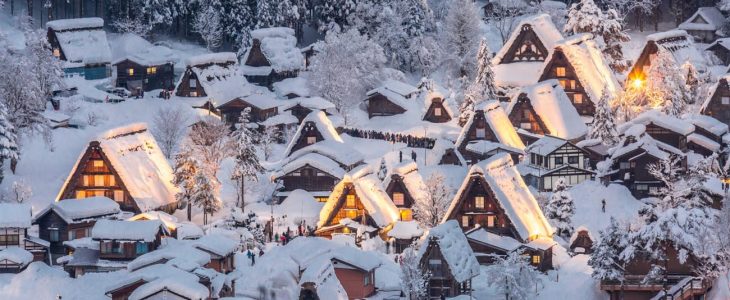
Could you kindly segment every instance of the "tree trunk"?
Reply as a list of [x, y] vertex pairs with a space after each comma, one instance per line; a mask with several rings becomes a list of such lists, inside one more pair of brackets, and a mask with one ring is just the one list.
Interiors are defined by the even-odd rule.
[[245, 206], [245, 202], [244, 187], [245, 181], [243, 177], [241, 177], [240, 182], [240, 194], [241, 206], [241, 210], [243, 213]]
[[191, 201], [188, 200], [187, 209], [187, 220], [190, 221], [191, 221], [191, 215], [192, 205]]
[[28, 0], [27, 2], [28, 12], [28, 17], [29, 15], [32, 19], [33, 13], [32, 15], [33, 7], [33, 0]]

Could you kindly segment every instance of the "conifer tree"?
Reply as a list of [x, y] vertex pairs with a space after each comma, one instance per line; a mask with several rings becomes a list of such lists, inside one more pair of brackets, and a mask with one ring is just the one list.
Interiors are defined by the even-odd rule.
[[447, 56], [454, 68], [453, 72], [457, 77], [465, 77], [472, 78], [475, 66], [474, 54], [476, 53], [478, 46], [477, 40], [481, 33], [480, 26], [481, 22], [478, 9], [472, 0], [455, 0], [450, 2], [447, 15], [442, 33], [443, 38], [443, 42]]
[[18, 160], [19, 156], [16, 133], [14, 127], [7, 118], [7, 111], [3, 103], [0, 101], [0, 184], [4, 178], [3, 169], [3, 165], [6, 160], [12, 160], [10, 161]]
[[591, 33], [599, 32], [603, 21], [603, 13], [593, 0], [582, 0], [578, 3], [571, 4], [568, 14], [568, 19], [563, 30], [566, 34]]
[[566, 239], [570, 237], [573, 231], [573, 228], [571, 219], [575, 212], [575, 205], [571, 196], [567, 189], [566, 183], [564, 178], [559, 178], [554, 187], [552, 195], [546, 206], [545, 210], [546, 210], [545, 214], [552, 226], [556, 229], [558, 234]]
[[250, 40], [250, 31], [255, 27], [255, 22], [252, 10], [248, 0], [227, 0], [222, 2], [222, 17], [225, 28], [226, 35], [231, 39], [235, 41], [235, 45], [239, 45], [240, 49], [238, 50], [244, 50], [249, 46]]
[[492, 67], [490, 52], [486, 39], [482, 39], [480, 43], [477, 55], [477, 70], [475, 79], [468, 88], [464, 100], [460, 106], [459, 124], [463, 126], [474, 111], [477, 104], [484, 101], [495, 100], [497, 96], [496, 93], [497, 90], [494, 77], [494, 73]]
[[660, 49], [657, 54], [649, 69], [646, 90], [648, 99], [653, 107], [661, 107], [663, 112], [669, 115], [678, 116], [685, 112], [691, 96], [687, 88], [686, 81], [679, 67], [676, 63], [672, 55], [668, 50]]
[[420, 261], [417, 250], [417, 244], [413, 243], [410, 247], [405, 249], [402, 254], [400, 266], [401, 272], [401, 279], [403, 292], [407, 299], [422, 299], [427, 296], [428, 274], [424, 274], [424, 273], [420, 266]]
[[203, 223], [207, 225], [208, 215], [211, 215], [219, 210], [221, 206], [216, 196], [216, 190], [215, 183], [211, 182], [204, 170], [198, 168], [194, 176], [194, 186], [191, 192], [190, 197], [192, 202], [203, 210]]
[[191, 221], [191, 210], [192, 206], [191, 195], [194, 189], [195, 184], [194, 177], [199, 168], [198, 163], [194, 158], [192, 149], [186, 141], [181, 148], [181, 151], [175, 155], [173, 170], [173, 178], [172, 183], [181, 190], [175, 196], [177, 201], [183, 204], [187, 204], [187, 215], [188, 221]]
[[618, 134], [615, 121], [615, 118], [609, 103], [610, 97], [605, 88], [604, 89], [601, 97], [596, 105], [596, 109], [593, 124], [590, 128], [588, 136], [589, 139], [598, 139], [608, 146], [614, 146], [618, 141]]
[[604, 12], [597, 6], [593, 0], [581, 0], [580, 3], [576, 3], [572, 5], [568, 13], [568, 20], [564, 27], [564, 32], [568, 34], [592, 33], [595, 38], [602, 38], [604, 43], [601, 44], [602, 50], [609, 62], [610, 67], [617, 72], [623, 72], [629, 67], [627, 62], [623, 56], [622, 43], [629, 41], [630, 37], [624, 32], [621, 18], [617, 10], [610, 8]]
[[264, 169], [259, 162], [255, 145], [259, 137], [255, 127], [258, 126], [249, 121], [250, 108], [247, 108], [242, 111], [236, 131], [234, 132], [232, 141], [235, 160], [234, 168], [231, 175], [231, 179], [237, 181], [240, 189], [239, 192], [240, 206], [243, 210], [245, 206], [245, 180], [258, 181], [257, 175]]
[[257, 0], [256, 5], [256, 28], [266, 28], [273, 27], [276, 22], [277, 14], [276, 10], [278, 1], [273, 3], [272, 0]]
[[628, 244], [628, 229], [618, 223], [615, 218], [611, 217], [609, 226], [599, 233], [599, 240], [594, 242], [593, 252], [587, 264], [593, 268], [592, 277], [599, 280], [612, 280], [623, 281], [624, 277], [624, 268], [626, 259], [622, 258], [621, 254]]

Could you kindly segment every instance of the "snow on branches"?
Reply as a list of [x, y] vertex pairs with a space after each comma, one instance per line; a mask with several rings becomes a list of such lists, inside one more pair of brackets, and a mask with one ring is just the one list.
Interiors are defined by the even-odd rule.
[[450, 204], [451, 194], [445, 182], [445, 177], [439, 173], [433, 173], [425, 182], [427, 194], [427, 197], [416, 197], [417, 200], [413, 207], [414, 218], [425, 228], [431, 228], [437, 226], [443, 218]]
[[567, 239], [572, 235], [573, 228], [571, 219], [575, 212], [575, 205], [571, 196], [567, 190], [567, 186], [565, 182], [565, 178], [560, 177], [556, 183], [552, 195], [545, 208], [545, 214], [548, 220], [559, 235]]

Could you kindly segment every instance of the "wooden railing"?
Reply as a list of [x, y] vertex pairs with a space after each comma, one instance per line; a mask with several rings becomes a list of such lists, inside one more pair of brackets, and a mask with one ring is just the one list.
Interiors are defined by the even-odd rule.
[[682, 300], [693, 299], [694, 296], [699, 295], [703, 295], [707, 290], [709, 288], [705, 281], [700, 278], [692, 277], [686, 277], [673, 286], [667, 291], [661, 291], [650, 300]]

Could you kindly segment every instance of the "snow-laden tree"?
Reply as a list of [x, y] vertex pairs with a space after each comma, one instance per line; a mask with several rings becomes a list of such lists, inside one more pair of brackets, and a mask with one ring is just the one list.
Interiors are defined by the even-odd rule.
[[535, 288], [541, 281], [539, 271], [529, 263], [528, 259], [518, 251], [514, 251], [504, 256], [491, 254], [494, 261], [491, 265], [486, 268], [485, 274], [488, 279], [488, 285], [496, 289], [497, 293], [501, 295], [505, 295], [505, 299], [513, 299], [517, 300], [534, 298]]
[[259, 146], [260, 149], [263, 154], [263, 159], [268, 160], [272, 154], [273, 146], [278, 143], [282, 138], [282, 132], [277, 128], [273, 126], [269, 126], [264, 129], [258, 136], [258, 140], [256, 142]]
[[730, 205], [723, 205], [712, 228], [709, 231], [716, 237], [713, 239], [709, 239], [715, 241], [710, 253], [714, 253], [710, 257], [709, 262], [704, 264], [700, 273], [711, 275], [708, 277], [718, 277], [730, 271]]
[[187, 204], [187, 213], [188, 221], [191, 221], [191, 210], [192, 206], [191, 195], [194, 189], [195, 184], [195, 180], [194, 176], [199, 168], [198, 163], [194, 156], [193, 148], [187, 140], [182, 146], [180, 151], [175, 155], [173, 170], [173, 178], [172, 183], [180, 190], [175, 196], [177, 201], [184, 205]]
[[384, 158], [381, 158], [379, 169], [377, 175], [377, 176], [381, 181], [385, 180], [388, 171], [385, 160]]
[[624, 59], [623, 54], [622, 43], [628, 42], [631, 38], [623, 31], [622, 19], [616, 9], [610, 8], [604, 11], [591, 0], [581, 0], [581, 2], [572, 4], [568, 14], [568, 20], [564, 27], [564, 32], [568, 34], [591, 33], [597, 38], [601, 38], [604, 42], [599, 44], [612, 69], [618, 72], [624, 72], [629, 66], [628, 61]]
[[226, 36], [235, 41], [235, 45], [239, 45], [240, 48], [244, 50], [250, 46], [250, 31], [255, 27], [255, 18], [248, 0], [227, 0], [222, 2], [222, 22], [225, 26], [224, 28]]
[[204, 225], [208, 223], [208, 215], [212, 215], [221, 208], [221, 204], [216, 195], [218, 189], [217, 184], [210, 179], [208, 174], [201, 169], [198, 169], [194, 176], [194, 185], [190, 194], [191, 202], [203, 210], [203, 223]]
[[8, 119], [4, 103], [0, 102], [0, 184], [4, 178], [4, 172], [3, 165], [6, 160], [17, 161], [19, 157], [19, 154], [17, 142], [17, 136], [13, 124]]
[[564, 178], [560, 177], [554, 186], [552, 195], [545, 208], [545, 215], [551, 225], [555, 228], [557, 233], [564, 238], [569, 239], [573, 231], [573, 227], [571, 219], [575, 212], [575, 205], [569, 191], [567, 189], [567, 185]]
[[648, 72], [647, 85], [647, 90], [653, 93], [654, 97], [650, 97], [653, 107], [661, 107], [663, 112], [669, 115], [678, 116], [682, 115], [685, 111], [690, 100], [691, 96], [687, 88], [686, 81], [682, 74], [681, 69], [677, 65], [671, 53], [666, 50], [660, 49], [651, 64]]
[[246, 179], [255, 182], [259, 179], [257, 176], [263, 169], [258, 158], [255, 143], [259, 138], [256, 124], [250, 121], [250, 106], [242, 111], [236, 131], [233, 134], [232, 140], [233, 146], [232, 146], [235, 158], [235, 164], [231, 174], [231, 179], [236, 181], [239, 188], [239, 205], [243, 210], [245, 207], [245, 185]]
[[338, 112], [342, 114], [347, 125], [349, 110], [357, 107], [366, 91], [376, 86], [383, 78], [382, 70], [386, 60], [381, 47], [354, 29], [343, 32], [330, 31], [321, 45], [320, 52], [312, 58], [308, 83], [313, 93], [333, 102]]
[[425, 197], [416, 197], [417, 199], [413, 206], [413, 211], [414, 217], [424, 228], [431, 228], [437, 226], [443, 218], [447, 211], [450, 204], [451, 197], [451, 193], [445, 182], [445, 177], [436, 171], [429, 176], [425, 182], [426, 188], [426, 193]]
[[403, 27], [407, 35], [412, 38], [424, 35], [427, 31], [431, 31], [434, 23], [433, 14], [430, 9], [427, 2], [423, 0], [400, 0], [396, 2], [398, 6], [396, 10], [397, 11], [404, 15]]
[[603, 11], [597, 6], [593, 0], [582, 0], [578, 3], [571, 4], [568, 14], [568, 19], [563, 30], [566, 34], [589, 33], [600, 32], [603, 20]]
[[698, 99], [701, 103], [707, 96], [708, 92], [708, 88], [707, 84], [708, 80], [708, 74], [703, 74], [699, 73], [692, 63], [688, 61], [681, 66], [681, 69], [685, 75], [685, 80], [687, 92], [689, 93], [689, 104], [694, 104]]
[[157, 112], [153, 120], [152, 134], [158, 142], [162, 151], [168, 159], [171, 158], [173, 153], [182, 139], [185, 137], [185, 132], [187, 129], [187, 123], [188, 117], [184, 110], [183, 110], [178, 107], [162, 107]]
[[459, 77], [471, 77], [474, 72], [475, 66], [475, 62], [474, 58], [478, 47], [478, 38], [481, 34], [480, 27], [481, 22], [478, 9], [472, 0], [455, 0], [450, 3], [444, 26], [442, 33], [442, 41], [451, 66], [455, 67], [454, 73]]
[[641, 209], [639, 213], [641, 224], [631, 236], [633, 243], [633, 248], [641, 252], [651, 264], [651, 268], [645, 279], [647, 282], [660, 280], [667, 275], [665, 269], [669, 248], [672, 247], [677, 251], [679, 263], [685, 263], [691, 257], [700, 257], [704, 254], [699, 252], [707, 241], [703, 231], [712, 227], [716, 212], [708, 205], [711, 201], [703, 187], [707, 177], [702, 168], [689, 168], [685, 175], [682, 169], [682, 158], [672, 156], [658, 162], [648, 168], [649, 173], [665, 185], [654, 194], [655, 198], [645, 198], [647, 206]]
[[159, 24], [162, 25], [171, 25], [173, 21], [173, 17], [177, 14], [174, 10], [175, 6], [171, 5], [170, 1], [166, 0], [145, 0], [141, 1], [141, 10], [145, 21], [152, 27]]
[[326, 32], [332, 29], [339, 28], [345, 28], [348, 24], [347, 20], [350, 14], [354, 12], [357, 1], [351, 0], [319, 0], [314, 6], [314, 13], [317, 25], [320, 32]]
[[27, 200], [31, 198], [33, 194], [32, 186], [26, 182], [24, 178], [20, 178], [20, 179], [13, 182], [10, 189], [9, 194], [9, 198], [13, 201], [17, 203], [23, 203]]
[[599, 232], [599, 239], [594, 243], [592, 256], [589, 259], [588, 264], [593, 270], [592, 277], [599, 280], [614, 280], [623, 282], [625, 273], [624, 269], [627, 259], [621, 255], [629, 244], [628, 237], [628, 227], [621, 225], [611, 216], [609, 226]]
[[588, 134], [588, 139], [598, 139], [608, 146], [614, 146], [618, 141], [618, 135], [614, 113], [609, 105], [610, 97], [605, 88], [602, 92], [602, 96], [596, 104], [596, 110], [594, 116], [594, 120]]
[[294, 1], [290, 0], [281, 0], [277, 1], [275, 21], [275, 26], [280, 26], [292, 28], [297, 28], [298, 24], [303, 16], [300, 15], [300, 12]]
[[272, 27], [276, 23], [277, 13], [277, 6], [278, 0], [256, 0], [256, 14], [255, 12], [256, 20], [256, 28], [267, 28]]
[[130, 16], [122, 18], [116, 19], [111, 23], [111, 27], [120, 33], [130, 33], [138, 35], [142, 37], [146, 37], [151, 32], [152, 28], [148, 23], [144, 22], [142, 14], [135, 16]]
[[214, 49], [220, 46], [223, 40], [224, 33], [223, 32], [224, 28], [222, 23], [219, 9], [211, 4], [209, 4], [202, 7], [195, 17], [193, 23], [193, 31], [197, 32], [205, 42], [208, 50]]
[[30, 21], [25, 18], [20, 18], [25, 21], [21, 22], [21, 28], [24, 32], [25, 44], [25, 54], [28, 58], [29, 67], [35, 76], [41, 95], [46, 97], [51, 96], [52, 92], [60, 87], [64, 84], [62, 79], [63, 73], [60, 60], [52, 55], [51, 47], [47, 37], [47, 31], [37, 29], [30, 27]]
[[245, 227], [253, 237], [252, 241], [255, 247], [262, 250], [265, 245], [266, 241], [266, 237], [264, 233], [263, 226], [259, 224], [257, 215], [252, 210], [247, 214], [247, 218], [244, 222]]
[[413, 243], [412, 245], [404, 250], [401, 255], [400, 265], [401, 273], [401, 284], [402, 290], [405, 295], [406, 299], [412, 300], [419, 299], [423, 299], [428, 294], [428, 282], [429, 274], [423, 272], [420, 266], [420, 260], [417, 251], [417, 243]]
[[464, 99], [460, 105], [459, 110], [459, 125], [462, 126], [466, 123], [473, 113], [478, 103], [490, 100], [495, 100], [497, 96], [496, 94], [497, 90], [494, 77], [494, 73], [492, 67], [490, 51], [485, 38], [480, 43], [477, 55], [477, 67], [475, 79], [470, 85], [465, 93]]

